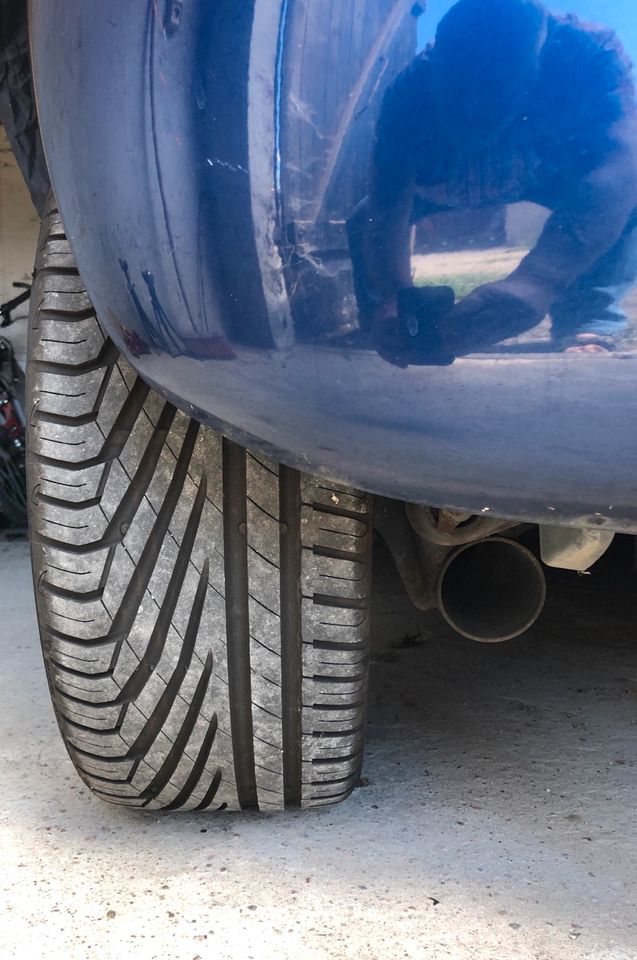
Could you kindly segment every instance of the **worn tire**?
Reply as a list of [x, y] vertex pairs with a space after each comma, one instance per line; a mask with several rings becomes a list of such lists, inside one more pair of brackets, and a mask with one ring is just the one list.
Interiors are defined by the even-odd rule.
[[371, 532], [369, 495], [276, 464], [225, 439], [168, 404], [136, 375], [101, 329], [75, 265], [58, 211], [48, 206], [39, 243], [32, 303], [28, 372], [30, 529], [39, 622], [50, 691], [63, 738], [80, 776], [95, 794], [115, 803], [152, 809], [262, 809], [324, 805], [344, 799], [356, 784], [361, 767], [367, 678]]

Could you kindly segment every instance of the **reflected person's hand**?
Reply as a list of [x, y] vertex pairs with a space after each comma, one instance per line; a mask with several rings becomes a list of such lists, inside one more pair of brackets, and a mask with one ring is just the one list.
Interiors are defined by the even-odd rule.
[[390, 299], [377, 308], [373, 321], [374, 344], [381, 357], [394, 365], [404, 369], [411, 365], [418, 366], [446, 366], [452, 364], [455, 358], [444, 349], [440, 333], [440, 319], [452, 309], [454, 304], [454, 293], [450, 287], [438, 286], [424, 288], [408, 287], [400, 290], [396, 298]]
[[405, 357], [404, 336], [398, 314], [397, 298], [391, 298], [376, 308], [372, 320], [373, 342], [380, 356], [393, 365], [405, 370], [409, 365], [409, 360]]
[[479, 287], [458, 303], [442, 324], [442, 336], [445, 347], [458, 356], [492, 346], [503, 340], [517, 336], [531, 329], [543, 320], [553, 299], [552, 292], [540, 283], [531, 279], [514, 277]]

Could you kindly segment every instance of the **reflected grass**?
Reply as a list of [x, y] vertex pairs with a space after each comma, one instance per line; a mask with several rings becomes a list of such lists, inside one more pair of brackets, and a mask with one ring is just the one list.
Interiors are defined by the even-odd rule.
[[415, 283], [416, 287], [448, 286], [453, 289], [457, 300], [464, 298], [480, 286], [503, 279], [508, 276], [509, 270], [495, 273], [473, 273], [458, 275], [441, 275], [434, 277], [415, 277]]

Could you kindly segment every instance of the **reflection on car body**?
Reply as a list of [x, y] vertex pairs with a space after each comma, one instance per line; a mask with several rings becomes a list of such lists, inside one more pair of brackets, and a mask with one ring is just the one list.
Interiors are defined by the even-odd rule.
[[[373, 329], [380, 348], [399, 361], [425, 363], [486, 348], [530, 330], [551, 314], [553, 348], [610, 349], [627, 322], [619, 303], [634, 281], [637, 268], [637, 124], [632, 66], [613, 31], [581, 23], [575, 16], [554, 17], [537, 0], [459, 0], [440, 22], [435, 41], [396, 80], [384, 98], [373, 153], [369, 195], [349, 223], [361, 320]], [[405, 298], [404, 291], [412, 286], [412, 225], [433, 213], [531, 201], [552, 212], [535, 247], [506, 279], [480, 286], [456, 306], [448, 299], [444, 311], [427, 296]]]

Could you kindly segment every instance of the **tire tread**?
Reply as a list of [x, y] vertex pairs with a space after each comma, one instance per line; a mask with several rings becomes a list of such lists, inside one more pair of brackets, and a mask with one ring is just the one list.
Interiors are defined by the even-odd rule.
[[349, 487], [299, 473], [228, 441], [164, 401], [140, 379], [104, 333], [82, 283], [57, 209], [50, 205], [43, 222], [33, 292], [29, 351], [31, 536], [36, 596], [45, 663], [60, 730], [79, 774], [95, 794], [112, 803], [154, 810], [277, 809], [328, 804], [347, 797], [358, 780], [362, 759], [367, 679], [372, 498]]

